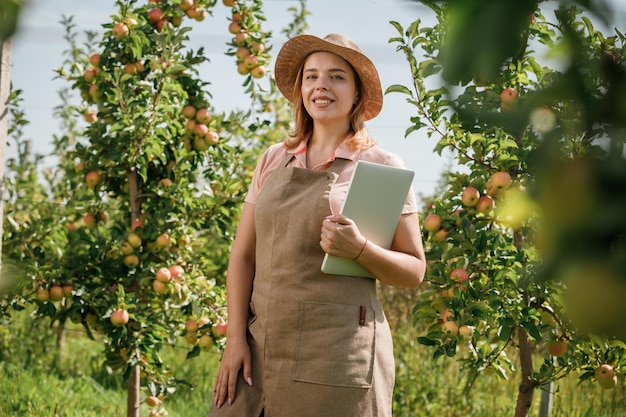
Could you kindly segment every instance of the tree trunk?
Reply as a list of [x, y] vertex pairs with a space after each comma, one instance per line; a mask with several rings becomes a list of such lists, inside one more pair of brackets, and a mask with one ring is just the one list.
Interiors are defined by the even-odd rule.
[[[132, 374], [128, 383], [127, 398], [127, 417], [140, 417], [140, 372], [141, 370], [139, 365], [136, 365], [133, 370]], [[128, 173], [129, 194], [131, 213], [131, 226], [135, 221], [140, 219], [141, 208], [140, 206], [136, 172], [131, 169]], [[139, 351], [135, 353], [139, 356]]]
[[140, 368], [137, 364], [134, 368], [128, 383], [127, 400], [127, 417], [140, 417]]
[[532, 376], [533, 370], [531, 344], [526, 330], [519, 326], [517, 329], [519, 344], [519, 348], [521, 371], [521, 380], [515, 413], [515, 417], [528, 417], [530, 408], [532, 404], [535, 386]]
[[[9, 115], [7, 102], [10, 94], [10, 83], [12, 51], [12, 38], [9, 38], [0, 44], [0, 219], [2, 219], [4, 212], [5, 190], [4, 182], [5, 178], [6, 152], [6, 146], [8, 138], [8, 121]], [[3, 233], [2, 222], [0, 220], [0, 237]], [[2, 253], [2, 239], [0, 239], [0, 256]]]
[[57, 369], [60, 370], [63, 364], [65, 355], [66, 343], [66, 330], [65, 321], [63, 320], [59, 322], [57, 329], [57, 338], [56, 342], [57, 352]]

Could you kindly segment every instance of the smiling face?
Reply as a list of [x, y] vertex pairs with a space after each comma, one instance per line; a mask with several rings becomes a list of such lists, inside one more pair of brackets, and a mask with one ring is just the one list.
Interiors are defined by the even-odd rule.
[[354, 105], [358, 99], [358, 94], [354, 72], [351, 66], [342, 58], [332, 53], [326, 52], [315, 52], [306, 59], [303, 67], [301, 91], [303, 103], [306, 110], [315, 122], [348, 122]]

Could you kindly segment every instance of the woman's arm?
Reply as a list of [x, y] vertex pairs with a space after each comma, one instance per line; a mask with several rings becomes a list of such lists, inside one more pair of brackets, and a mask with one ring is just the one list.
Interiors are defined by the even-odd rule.
[[388, 285], [412, 288], [416, 287], [423, 281], [426, 265], [421, 233], [418, 216], [416, 213], [402, 215], [399, 221], [390, 250], [386, 249], [366, 240], [352, 220], [341, 215], [329, 217], [323, 222], [320, 247], [328, 254], [353, 259], [358, 256], [356, 260], [379, 280]]
[[252, 385], [251, 358], [250, 351], [247, 341], [247, 324], [249, 307], [255, 270], [255, 249], [256, 241], [254, 219], [254, 204], [245, 203], [242, 212], [229, 260], [226, 285], [227, 291], [227, 300], [228, 320], [226, 345], [214, 387], [214, 404], [219, 407], [226, 402], [230, 404], [234, 401], [236, 388], [239, 377], [239, 372], [243, 367], [243, 378], [248, 384]]

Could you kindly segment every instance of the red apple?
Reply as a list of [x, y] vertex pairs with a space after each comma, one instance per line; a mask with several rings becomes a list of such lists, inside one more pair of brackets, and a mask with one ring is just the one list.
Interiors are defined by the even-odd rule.
[[205, 136], [205, 141], [209, 144], [217, 144], [219, 141], [219, 135], [216, 131], [212, 130], [209, 130]]
[[87, 185], [90, 189], [92, 189], [100, 183], [101, 179], [101, 178], [100, 174], [96, 171], [89, 171], [85, 176], [85, 181]]
[[194, 128], [193, 131], [193, 133], [201, 137], [203, 137], [208, 132], [208, 128], [205, 124], [201, 124], [197, 123]]
[[228, 29], [231, 34], [237, 34], [241, 32], [242, 28], [240, 24], [236, 21], [233, 21], [229, 24]]
[[93, 82], [98, 73], [99, 73], [98, 68], [90, 68], [86, 70], [83, 75], [84, 80], [89, 83]]
[[501, 104], [500, 106], [502, 111], [508, 111], [512, 110], [516, 107], [518, 100], [518, 94], [517, 90], [511, 87], [507, 87], [500, 93]]
[[185, 341], [190, 344], [194, 346], [197, 342], [197, 337], [195, 333], [186, 333], [184, 337]]
[[199, 22], [203, 21], [206, 17], [207, 13], [206, 10], [202, 9], [197, 9], [196, 14], [195, 12], [194, 20], [198, 21]]
[[112, 34], [115, 39], [120, 40], [124, 39], [129, 33], [129, 27], [123, 22], [116, 22], [112, 28]]
[[94, 100], [98, 100], [100, 98], [101, 94], [99, 90], [99, 88], [97, 84], [91, 84], [89, 88], [89, 94]]
[[97, 53], [95, 53], [91, 55], [89, 59], [90, 64], [95, 67], [99, 67], [100, 66], [101, 58], [101, 54]]
[[450, 275], [450, 279], [460, 282], [463, 282], [468, 280], [468, 274], [466, 270], [462, 268], [457, 268], [452, 271]]
[[247, 47], [243, 46], [238, 46], [237, 50], [235, 51], [235, 55], [239, 61], [243, 61], [246, 57], [250, 55], [250, 51]]
[[446, 228], [441, 228], [433, 235], [433, 239], [437, 242], [445, 242], [446, 240], [447, 235], [448, 231]]
[[424, 223], [424, 229], [429, 232], [432, 233], [436, 232], [440, 229], [442, 224], [442, 220], [440, 216], [436, 214], [429, 214], [424, 220], [423, 225]]
[[239, 46], [243, 45], [249, 40], [250, 36], [249, 32], [245, 31], [239, 31], [239, 32], [235, 34], [235, 44]]
[[63, 297], [64, 296], [62, 287], [58, 285], [54, 285], [50, 287], [49, 292], [50, 299], [53, 301], [60, 301]]
[[255, 67], [250, 70], [250, 73], [253, 78], [261, 78], [266, 75], [267, 70], [265, 66], [261, 65]]
[[131, 247], [136, 248], [140, 247], [142, 243], [142, 241], [141, 237], [137, 234], [133, 232], [132, 232], [128, 234], [127, 238], [127, 242], [129, 243]]
[[471, 339], [471, 338], [473, 334], [473, 330], [471, 326], [467, 325], [463, 325], [459, 327], [458, 333], [466, 339]]
[[159, 8], [154, 8], [148, 11], [148, 18], [151, 23], [155, 24], [163, 19], [163, 11]]
[[196, 113], [196, 108], [192, 105], [185, 105], [181, 111], [181, 114], [187, 119], [192, 119], [195, 117]]
[[254, 55], [248, 55], [248, 56], [244, 58], [243, 62], [245, 66], [249, 69], [251, 69], [257, 66], [258, 64], [258, 58]]
[[161, 400], [158, 397], [154, 396], [148, 396], [145, 401], [146, 401], [146, 406], [147, 404], [150, 408], [154, 408], [160, 405], [161, 404]]
[[259, 54], [265, 51], [265, 46], [264, 44], [260, 42], [255, 41], [252, 43], [251, 50], [251, 51], [258, 55]]
[[556, 357], [560, 357], [564, 355], [567, 351], [568, 347], [567, 343], [563, 340], [556, 340], [548, 342], [547, 346], [547, 350], [549, 354]]
[[63, 295], [66, 297], [71, 297], [74, 287], [72, 284], [67, 284], [62, 286]]
[[235, 5], [236, 1], [237, 0], [223, 0], [223, 4], [228, 7], [231, 7]]
[[447, 308], [443, 311], [441, 319], [443, 323], [444, 322], [447, 322], [454, 318], [454, 313], [447, 309]]
[[168, 233], [163, 233], [162, 234], [158, 236], [155, 242], [158, 248], [167, 248], [169, 247], [171, 243], [171, 239]]
[[219, 322], [215, 327], [214, 334], [218, 335], [219, 336], [225, 336], [227, 332], [227, 323], [223, 322]]
[[154, 280], [153, 281], [153, 287], [154, 291], [158, 294], [164, 295], [168, 293], [168, 288], [166, 283], [161, 281], [157, 279], [156, 279]]
[[171, 273], [172, 279], [176, 280], [180, 280], [185, 272], [183, 267], [179, 265], [172, 265], [167, 268], [169, 269]]
[[199, 327], [198, 323], [195, 319], [191, 319], [187, 321], [185, 326], [187, 333], [193, 333], [197, 332]]
[[132, 222], [131, 226], [131, 230], [134, 231], [138, 228], [140, 228], [144, 226], [145, 224], [143, 220], [141, 219], [136, 219]]
[[600, 386], [605, 389], [609, 389], [615, 387], [617, 380], [617, 376], [612, 366], [608, 364], [604, 364], [600, 366], [595, 370], [595, 376]]
[[83, 223], [88, 227], [92, 227], [94, 226], [96, 221], [93, 213], [86, 213], [83, 217]]
[[126, 74], [133, 75], [137, 73], [138, 69], [137, 70], [137, 65], [134, 63], [128, 63], [124, 66], [123, 73]]
[[157, 271], [155, 275], [156, 280], [160, 281], [165, 283], [171, 280], [172, 277], [169, 269], [165, 267], [160, 267]]
[[[507, 189], [510, 185], [512, 180], [511, 176], [508, 172], [503, 171], [497, 172], [492, 175], [489, 181], [490, 187], [493, 192], [496, 192]], [[491, 194], [493, 193], [488, 193]]]
[[158, 32], [162, 31], [163, 27], [169, 23], [170, 22], [166, 19], [162, 19], [155, 23], [155, 27]]
[[182, 0], [180, 4], [178, 6], [181, 10], [186, 11], [190, 9], [190, 8], [194, 6], [194, 0]]
[[185, 11], [186, 16], [192, 19], [196, 19], [196, 18], [200, 11], [199, 9], [195, 7], [192, 7]]
[[454, 336], [458, 335], [459, 331], [459, 327], [458, 326], [455, 322], [451, 321], [447, 321], [442, 324], [442, 329], [445, 334], [449, 335]]
[[198, 123], [206, 125], [207, 124], [211, 121], [212, 116], [208, 108], [202, 108], [198, 109], [195, 115], [195, 118]]
[[40, 301], [48, 301], [50, 298], [50, 291], [47, 289], [40, 287], [39, 287], [37, 291], [37, 299]]
[[246, 75], [250, 73], [250, 69], [249, 69], [245, 66], [243, 62], [239, 62], [237, 66], [237, 70], [240, 75]]
[[476, 205], [476, 208], [478, 212], [484, 213], [488, 213], [494, 208], [495, 204], [494, 199], [489, 195], [482, 195], [479, 199]]
[[129, 315], [127, 311], [123, 309], [118, 309], [111, 313], [110, 320], [113, 325], [118, 327], [123, 326], [129, 321]]
[[125, 23], [129, 29], [138, 24], [137, 20], [135, 18], [131, 17], [126, 17], [123, 19], [123, 23]]
[[124, 257], [123, 260], [124, 265], [125, 265], [129, 268], [134, 268], [138, 266], [139, 264], [139, 259], [137, 255], [135, 254], [129, 254]]
[[174, 184], [173, 183], [171, 179], [167, 178], [164, 178], [160, 180], [159, 183], [161, 187], [166, 188], [167, 188]]
[[476, 206], [480, 197], [480, 193], [475, 187], [471, 186], [464, 187], [461, 197], [462, 202], [465, 206], [472, 207]]

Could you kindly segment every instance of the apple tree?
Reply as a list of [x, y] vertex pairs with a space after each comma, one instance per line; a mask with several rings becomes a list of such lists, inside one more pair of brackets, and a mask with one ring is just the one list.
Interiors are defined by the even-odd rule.
[[[69, 48], [57, 73], [79, 97], [66, 97], [57, 112], [66, 134], [55, 139], [55, 153], [59, 159], [58, 170], [45, 173], [46, 185], [38, 183], [36, 164], [15, 164], [5, 223], [10, 225], [3, 235], [8, 258], [20, 262], [26, 278], [2, 305], [4, 313], [35, 302], [37, 318], [63, 323], [68, 319], [83, 325], [88, 335], [104, 344], [105, 366], [121, 370], [128, 381], [128, 415], [138, 415], [141, 399], [140, 390], [155, 416], [165, 412], [162, 403], [181, 383], [159, 354], [164, 347], [187, 344], [191, 358], [205, 350], [221, 348], [226, 325], [224, 280], [229, 251], [240, 206], [257, 157], [267, 142], [280, 140], [287, 127], [286, 102], [280, 98], [267, 71], [270, 33], [262, 30], [263, 13], [260, 1], [226, 1], [218, 6], [214, 0], [153, 0], [146, 2], [118, 0], [119, 12], [102, 25], [103, 33], [87, 32], [85, 45], [79, 45], [71, 17], [64, 21]], [[243, 111], [219, 112], [220, 103], [213, 102], [206, 81], [199, 78], [199, 67], [207, 63], [203, 48], [194, 51], [187, 47], [192, 26], [206, 20], [214, 7], [231, 7], [233, 20], [223, 26], [234, 35], [225, 52], [234, 57], [233, 78], [244, 76], [243, 85], [251, 99]], [[287, 33], [294, 34], [305, 28], [303, 4]], [[22, 119], [12, 118], [18, 129]]]
[[[626, 185], [626, 162], [623, 151], [626, 104], [623, 93], [626, 83], [624, 60], [625, 36], [617, 30], [610, 37], [595, 29], [592, 19], [570, 5], [557, 7], [549, 16], [537, 2], [425, 2], [436, 14], [438, 25], [423, 28], [419, 19], [405, 28], [392, 21], [400, 36], [390, 39], [407, 58], [414, 81], [412, 86], [393, 85], [386, 91], [404, 94], [417, 112], [406, 134], [422, 129], [437, 139], [436, 152], [453, 151], [458, 170], [446, 173], [441, 193], [428, 200], [423, 217], [428, 266], [425, 289], [414, 309], [414, 319], [431, 325], [417, 341], [434, 349], [434, 357], [459, 357], [468, 373], [466, 391], [482, 372], [491, 370], [504, 379], [519, 366], [521, 379], [515, 416], [527, 416], [535, 389], [578, 370], [582, 381], [597, 381], [602, 387], [613, 388], [626, 365], [626, 335], [622, 322], [626, 284], [623, 273], [626, 260], [624, 215], [626, 202], [617, 191]], [[519, 362], [508, 356], [513, 349]]]

